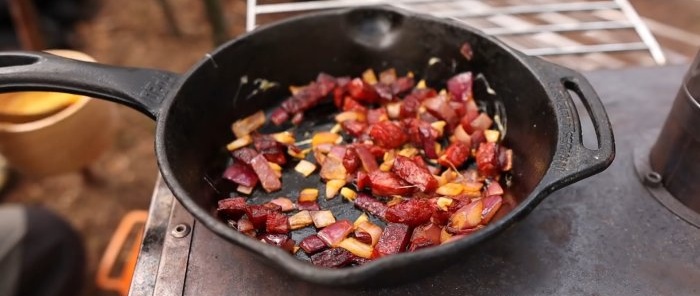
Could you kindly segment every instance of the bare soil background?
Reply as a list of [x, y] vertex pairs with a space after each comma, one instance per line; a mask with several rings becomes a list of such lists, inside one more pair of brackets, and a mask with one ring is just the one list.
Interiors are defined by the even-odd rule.
[[[100, 291], [94, 286], [94, 272], [112, 233], [123, 216], [132, 209], [147, 209], [157, 176], [157, 168], [153, 150], [154, 122], [137, 112], [118, 105], [118, 127], [114, 145], [91, 167], [97, 176], [97, 182], [88, 182], [80, 172], [39, 179], [32, 179], [19, 176], [2, 197], [3, 201], [45, 205], [63, 215], [82, 233], [88, 252], [88, 272], [84, 295], [116, 295], [110, 292]], [[183, 33], [180, 37], [174, 36], [170, 30], [158, 1], [95, 0], [96, 10], [92, 18], [81, 23], [76, 27], [77, 49], [87, 53], [103, 63], [126, 66], [157, 68], [182, 73], [205, 54], [214, 48], [210, 26], [204, 8], [203, 1], [181, 0], [168, 0], [173, 9], [178, 24]], [[664, 1], [644, 0], [632, 0], [641, 15], [700, 35], [700, 0], [674, 0]], [[233, 37], [244, 32], [245, 14], [245, 0], [221, 0], [222, 9], [226, 24], [228, 36]], [[671, 48], [690, 57], [698, 50], [676, 41], [661, 41], [664, 47]]]

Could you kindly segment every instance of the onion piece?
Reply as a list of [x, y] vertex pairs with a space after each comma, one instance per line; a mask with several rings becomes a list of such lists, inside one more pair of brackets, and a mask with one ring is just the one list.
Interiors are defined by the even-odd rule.
[[464, 187], [462, 184], [456, 183], [447, 183], [447, 184], [440, 186], [436, 191], [437, 194], [447, 196], [454, 196], [458, 195], [463, 192]]
[[313, 221], [309, 211], [308, 210], [304, 210], [295, 214], [290, 217], [289, 218], [290, 229], [294, 230], [306, 227], [314, 223], [313, 222]]
[[346, 183], [346, 181], [341, 179], [336, 179], [332, 180], [329, 180], [326, 184], [326, 189], [325, 191], [326, 195], [326, 199], [331, 199], [335, 197]]
[[317, 199], [319, 194], [318, 189], [314, 188], [306, 188], [302, 190], [301, 189], [300, 194], [298, 200], [300, 202], [315, 202]]
[[232, 151], [234, 151], [250, 144], [253, 142], [251, 137], [248, 135], [244, 135], [246, 136], [239, 137], [235, 140], [226, 145], [227, 150]]
[[232, 125], [232, 130], [237, 138], [241, 138], [248, 135], [262, 126], [265, 122], [265, 115], [263, 111], [259, 111], [245, 118], [235, 121]]
[[366, 213], [362, 213], [353, 223], [354, 226], [356, 230], [357, 228], [357, 226], [363, 222], [369, 221], [369, 218]]
[[346, 187], [343, 187], [340, 191], [340, 193], [345, 199], [349, 201], [353, 201], [356, 199], [357, 195], [357, 193], [351, 189]]
[[370, 259], [372, 256], [373, 250], [372, 246], [363, 243], [354, 238], [350, 237], [341, 241], [338, 245], [339, 247], [347, 250], [353, 254], [360, 257]]
[[372, 240], [371, 241], [371, 246], [375, 246], [379, 240], [383, 231], [381, 227], [377, 225], [372, 223], [367, 220], [368, 221], [363, 221], [354, 225], [356, 230], [360, 230], [370, 234]]
[[291, 211], [295, 209], [295, 205], [294, 204], [289, 198], [284, 197], [281, 197], [270, 200], [272, 201], [269, 202], [280, 206], [282, 212], [287, 212]]
[[351, 222], [347, 220], [341, 220], [327, 226], [318, 232], [317, 236], [326, 243], [326, 245], [333, 247], [337, 247], [340, 242], [348, 236], [348, 234], [352, 232], [353, 226]]
[[310, 162], [305, 160], [301, 160], [295, 167], [294, 169], [305, 177], [307, 177], [317, 168], [314, 164]]
[[484, 131], [484, 135], [485, 137], [487, 142], [492, 143], [497, 143], [500, 138], [500, 132], [496, 130], [486, 130]]
[[314, 224], [316, 228], [320, 229], [325, 227], [336, 222], [336, 220], [331, 211], [327, 210], [323, 210], [321, 211], [311, 211], [310, 214]]

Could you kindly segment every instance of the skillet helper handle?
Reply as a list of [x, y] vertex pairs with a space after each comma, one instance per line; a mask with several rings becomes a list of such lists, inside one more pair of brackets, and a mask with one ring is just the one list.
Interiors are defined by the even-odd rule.
[[167, 71], [111, 66], [95, 63], [86, 62], [60, 57], [52, 54], [37, 52], [19, 52], [0, 52], [0, 92], [27, 91], [50, 91], [70, 93], [108, 100], [128, 106], [141, 112], [154, 119], [157, 117], [163, 100], [172, 88], [179, 80], [179, 75]]
[[[615, 153], [614, 137], [611, 124], [601, 100], [591, 85], [584, 76], [573, 70], [536, 58], [531, 58], [537, 65], [546, 81], [550, 91], [554, 92], [554, 107], [560, 128], [558, 148], [553, 158], [552, 163], [542, 183], [548, 191], [553, 191], [579, 180], [606, 169], [613, 161]], [[581, 122], [574, 102], [569, 91], [576, 93], [585, 107], [581, 112], [587, 112], [592, 122], [598, 145], [597, 149], [590, 149], [584, 146]]]

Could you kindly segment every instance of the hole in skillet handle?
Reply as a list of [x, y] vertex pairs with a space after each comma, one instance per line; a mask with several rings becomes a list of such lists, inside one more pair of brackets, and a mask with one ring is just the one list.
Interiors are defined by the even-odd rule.
[[22, 66], [34, 64], [39, 61], [39, 57], [30, 55], [8, 55], [0, 59], [0, 67], [2, 68], [9, 67]]
[[583, 95], [578, 85], [572, 81], [566, 78], [563, 78], [562, 83], [574, 104], [575, 110], [577, 112], [580, 123], [582, 142], [584, 147], [591, 150], [598, 150], [600, 146], [597, 138], [596, 129], [590, 115], [590, 105], [582, 100]]

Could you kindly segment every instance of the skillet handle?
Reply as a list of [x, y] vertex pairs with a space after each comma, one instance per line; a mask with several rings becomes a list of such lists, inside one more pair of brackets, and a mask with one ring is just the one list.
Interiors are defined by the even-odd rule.
[[[604, 170], [612, 163], [615, 155], [614, 137], [611, 124], [604, 107], [599, 97], [585, 77], [576, 71], [545, 61], [539, 58], [529, 58], [545, 80], [549, 90], [554, 96], [553, 104], [559, 127], [559, 141], [557, 149], [549, 169], [540, 185], [546, 191], [553, 191]], [[598, 145], [598, 149], [590, 149], [584, 146], [580, 119], [572, 97], [569, 93], [569, 90], [577, 94], [591, 119], [596, 136]]]
[[0, 52], [0, 92], [27, 91], [51, 91], [71, 93], [104, 99], [126, 105], [143, 113], [153, 119], [157, 118], [163, 100], [179, 79], [179, 75], [169, 72], [157, 70], [121, 67], [111, 66], [69, 59], [46, 53], [36, 52], [21, 52]]

